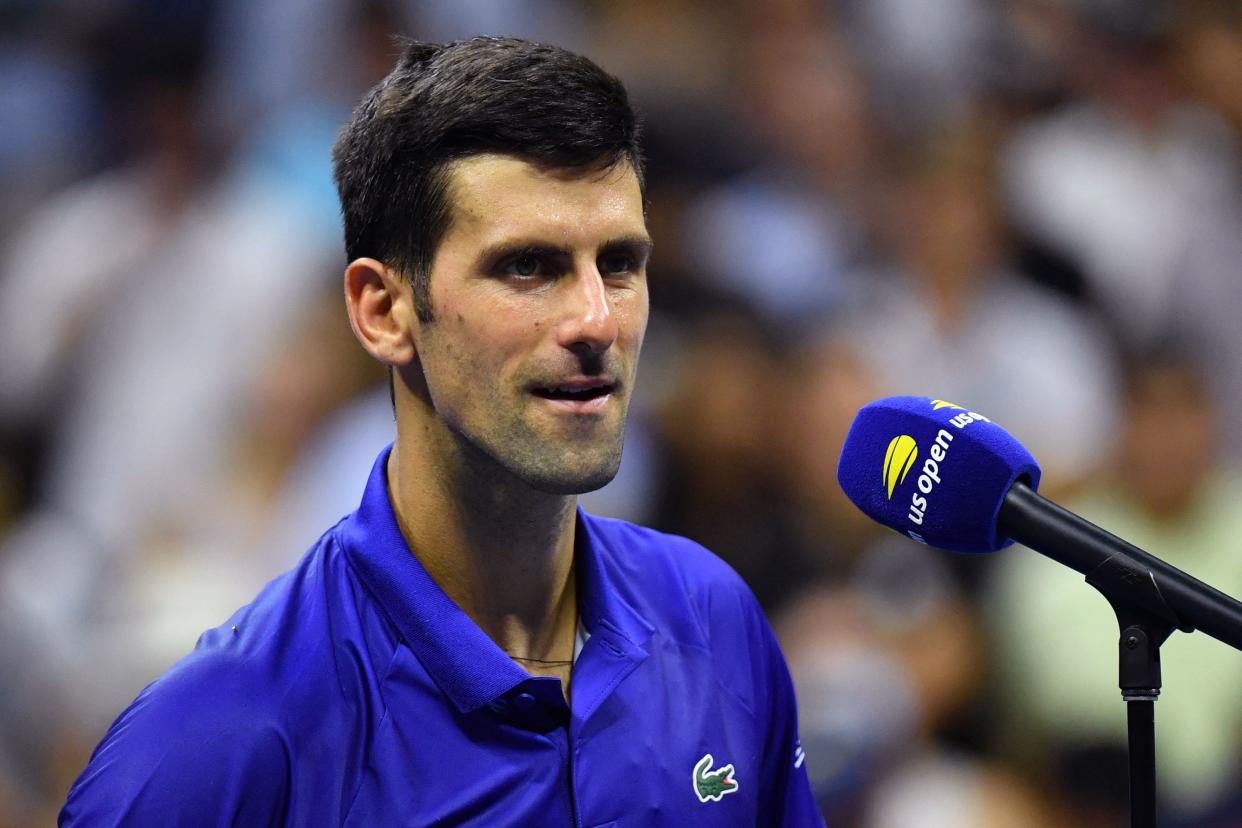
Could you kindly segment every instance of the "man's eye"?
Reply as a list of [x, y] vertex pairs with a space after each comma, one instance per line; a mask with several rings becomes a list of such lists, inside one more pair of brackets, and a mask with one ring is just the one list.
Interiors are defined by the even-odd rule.
[[632, 257], [626, 254], [617, 253], [613, 254], [606, 254], [600, 257], [598, 264], [599, 269], [602, 274], [618, 274], [632, 272], [635, 268], [635, 263]]
[[524, 278], [528, 278], [537, 275], [540, 269], [540, 263], [537, 257], [529, 254], [525, 254], [514, 258], [508, 262], [504, 269], [504, 273]]

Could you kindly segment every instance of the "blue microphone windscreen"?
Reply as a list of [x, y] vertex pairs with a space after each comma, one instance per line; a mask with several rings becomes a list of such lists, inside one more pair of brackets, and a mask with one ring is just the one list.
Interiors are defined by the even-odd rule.
[[1035, 490], [1042, 472], [1032, 455], [1013, 437], [985, 417], [948, 402], [921, 397], [899, 396], [874, 401], [860, 410], [847, 435], [838, 466], [838, 481], [849, 499], [872, 519], [920, 542], [959, 552], [992, 552], [1013, 542], [997, 535], [997, 517], [1006, 492], [1019, 477]]

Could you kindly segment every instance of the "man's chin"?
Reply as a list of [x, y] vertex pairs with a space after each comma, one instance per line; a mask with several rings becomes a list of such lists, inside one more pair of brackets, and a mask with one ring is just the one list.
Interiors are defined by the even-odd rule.
[[608, 484], [618, 474], [621, 458], [621, 446], [617, 445], [615, 451], [599, 451], [588, 453], [565, 454], [555, 459], [546, 455], [539, 457], [513, 457], [509, 470], [538, 492], [559, 495], [578, 495], [597, 490]]
[[563, 471], [559, 472], [527, 473], [519, 475], [535, 490], [548, 494], [561, 495], [578, 495], [597, 490], [608, 484], [616, 475], [619, 463], [604, 469], [571, 472]]

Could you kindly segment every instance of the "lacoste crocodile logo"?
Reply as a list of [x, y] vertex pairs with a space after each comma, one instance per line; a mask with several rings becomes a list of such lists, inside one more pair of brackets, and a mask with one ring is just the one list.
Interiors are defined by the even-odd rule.
[[708, 753], [697, 762], [692, 775], [695, 794], [701, 803], [706, 803], [710, 801], [720, 801], [725, 795], [737, 792], [739, 788], [737, 781], [733, 779], [734, 769], [733, 764], [727, 764], [716, 770], [710, 770], [714, 760], [712, 755]]

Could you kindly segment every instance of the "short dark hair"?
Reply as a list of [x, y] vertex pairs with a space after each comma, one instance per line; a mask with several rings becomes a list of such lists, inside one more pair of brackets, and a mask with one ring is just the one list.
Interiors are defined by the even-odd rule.
[[419, 319], [431, 320], [428, 280], [434, 253], [452, 218], [447, 191], [449, 163], [467, 156], [491, 153], [510, 155], [553, 168], [606, 169], [628, 161], [645, 190], [638, 124], [622, 83], [589, 60], [560, 48], [511, 38], [480, 37], [441, 45], [406, 40], [395, 69], [363, 98], [340, 134], [333, 151], [334, 175], [342, 208], [347, 259], [370, 256], [396, 269], [411, 281]]

